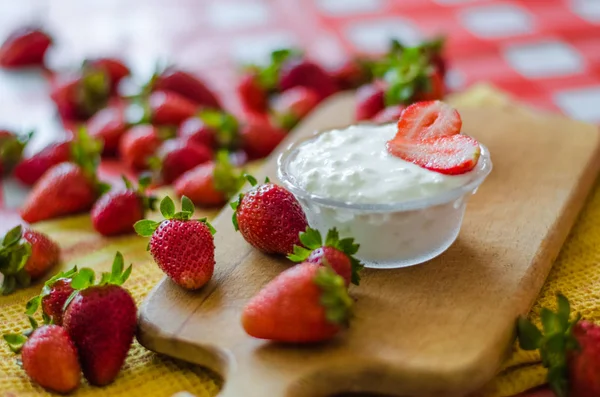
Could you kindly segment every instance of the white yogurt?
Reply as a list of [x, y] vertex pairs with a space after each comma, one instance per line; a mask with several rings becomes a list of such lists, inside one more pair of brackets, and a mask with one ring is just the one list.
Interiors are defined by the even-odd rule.
[[333, 130], [320, 134], [317, 138], [299, 146], [297, 154], [289, 165], [289, 171], [295, 178], [300, 187], [309, 192], [316, 195], [346, 202], [368, 204], [396, 203], [403, 201], [430, 197], [462, 185], [469, 179], [469, 173], [455, 176], [446, 175], [428, 170], [392, 155], [386, 150], [386, 143], [396, 135], [396, 124], [390, 124], [381, 126], [359, 125], [340, 130]]

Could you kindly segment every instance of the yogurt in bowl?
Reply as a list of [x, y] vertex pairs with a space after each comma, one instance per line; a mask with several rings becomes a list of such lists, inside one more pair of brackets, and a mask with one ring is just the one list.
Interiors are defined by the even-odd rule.
[[390, 154], [385, 144], [397, 134], [396, 124], [383, 125], [356, 125], [344, 129], [325, 131], [307, 140], [292, 145], [280, 156], [278, 164], [278, 175], [284, 186], [294, 194], [304, 208], [310, 226], [324, 234], [335, 226], [343, 237], [353, 237], [361, 245], [357, 256], [368, 268], [396, 268], [414, 265], [432, 259], [446, 250], [458, 236], [468, 197], [473, 194], [491, 171], [492, 165], [488, 150], [480, 144], [480, 157], [474, 169], [466, 173], [458, 175], [447, 175], [429, 170]]

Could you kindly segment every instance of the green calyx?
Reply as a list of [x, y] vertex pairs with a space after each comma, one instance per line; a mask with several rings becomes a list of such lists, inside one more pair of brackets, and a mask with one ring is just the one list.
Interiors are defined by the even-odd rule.
[[[166, 220], [177, 220], [190, 221], [195, 211], [194, 203], [186, 196], [182, 196], [181, 201], [181, 211], [177, 212], [176, 213], [174, 201], [167, 195], [160, 203], [160, 212]], [[144, 219], [135, 223], [134, 228], [137, 234], [143, 237], [151, 237], [162, 222], [153, 221], [153, 220]], [[208, 222], [207, 218], [196, 219], [197, 221], [204, 223], [208, 228], [213, 235], [217, 232], [212, 225]]]
[[[40, 306], [43, 298], [51, 293], [53, 285], [60, 280], [71, 280], [74, 275], [78, 272], [77, 265], [72, 268], [64, 272], [60, 272], [56, 274], [51, 278], [45, 282], [40, 294], [30, 299], [26, 304], [26, 309], [25, 314], [29, 316], [34, 315]], [[50, 317], [46, 313], [42, 313], [44, 324], [51, 324], [52, 322]]]
[[233, 166], [229, 160], [229, 153], [226, 151], [219, 151], [217, 154], [213, 174], [213, 178], [215, 189], [223, 193], [228, 200], [237, 193], [246, 181], [246, 175], [244, 170], [240, 170]]
[[301, 232], [299, 236], [302, 246], [295, 245], [292, 253], [287, 258], [295, 262], [302, 262], [306, 261], [313, 251], [323, 247], [331, 247], [346, 254], [350, 260], [352, 268], [351, 282], [358, 286], [360, 282], [360, 271], [365, 267], [354, 255], [357, 253], [360, 246], [354, 242], [354, 238], [348, 238], [340, 239], [338, 230], [335, 228], [329, 230], [323, 244], [321, 233], [318, 230], [308, 227], [305, 232]]
[[555, 312], [543, 307], [540, 313], [542, 325], [542, 330], [524, 317], [520, 317], [517, 322], [517, 333], [520, 347], [525, 350], [539, 350], [543, 366], [548, 369], [547, 379], [551, 388], [558, 397], [567, 397], [569, 388], [568, 381], [567, 352], [579, 349], [579, 345], [572, 332], [575, 325], [580, 319], [579, 313], [571, 317], [570, 304], [565, 296], [558, 294], [557, 299], [557, 311]]
[[430, 92], [432, 89], [430, 77], [434, 70], [432, 62], [432, 58], [440, 53], [444, 45], [444, 38], [439, 38], [411, 47], [406, 47], [394, 39], [391, 44], [390, 49], [386, 55], [378, 61], [374, 61], [371, 66], [373, 75], [377, 78], [385, 80], [388, 86], [384, 97], [386, 106], [390, 106], [400, 104], [409, 104], [413, 102], [417, 94], [423, 92]]
[[89, 268], [82, 268], [72, 273], [71, 278], [71, 286], [74, 290], [72, 294], [69, 296], [64, 305], [63, 310], [66, 310], [68, 306], [77, 295], [81, 291], [94, 286], [114, 285], [119, 286], [123, 285], [130, 275], [132, 270], [132, 265], [130, 264], [125, 270], [123, 255], [119, 252], [117, 252], [113, 261], [111, 272], [103, 272], [99, 281], [95, 283], [95, 274], [93, 270]]
[[71, 152], [71, 160], [83, 170], [85, 174], [93, 183], [99, 196], [110, 190], [110, 185], [99, 181], [97, 177], [97, 169], [100, 163], [100, 155], [103, 145], [101, 141], [94, 139], [88, 135], [86, 130], [82, 127], [78, 131], [76, 139], [70, 144]]
[[82, 69], [82, 74], [81, 79], [77, 87], [77, 93], [78, 103], [86, 116], [91, 116], [99, 110], [105, 107], [108, 101], [110, 93], [110, 80], [108, 75], [105, 70], [91, 67], [89, 65], [85, 65]]
[[26, 134], [16, 135], [12, 137], [0, 138], [0, 161], [5, 169], [10, 169], [21, 159], [23, 150], [34, 135], [34, 131], [31, 131]]
[[314, 282], [321, 290], [320, 304], [325, 308], [326, 318], [329, 323], [343, 326], [347, 326], [351, 315], [353, 302], [348, 293], [343, 278], [337, 274], [330, 268], [321, 266], [318, 270], [314, 278]]
[[156, 208], [156, 203], [158, 202], [158, 198], [155, 196], [147, 193], [147, 189], [150, 185], [152, 181], [152, 174], [147, 172], [143, 172], [140, 176], [138, 180], [138, 185], [137, 190], [133, 185], [127, 178], [125, 175], [122, 175], [122, 179], [124, 182], [126, 189], [135, 192], [142, 202], [144, 213], [149, 210], [153, 212]]
[[[239, 224], [237, 218], [237, 211], [242, 202], [245, 195], [241, 192], [234, 201], [230, 202], [230, 206], [233, 210], [232, 221], [235, 231], [239, 231]], [[249, 182], [252, 187], [254, 187], [258, 184], [256, 178], [249, 174], [243, 174], [243, 178]], [[265, 178], [265, 183], [269, 183], [270, 181], [268, 177]]]
[[284, 63], [289, 60], [294, 58], [298, 58], [302, 56], [302, 51], [295, 49], [284, 49], [286, 48], [273, 51], [270, 56], [270, 60], [269, 64], [263, 67], [255, 65], [251, 65], [247, 67], [248, 70], [256, 75], [257, 83], [268, 93], [276, 92], [278, 83], [280, 71]]
[[226, 112], [208, 108], [201, 111], [198, 116], [206, 126], [216, 131], [216, 138], [218, 147], [228, 149], [234, 149], [238, 147], [240, 142], [239, 129], [239, 122], [234, 116]]
[[22, 238], [23, 231], [20, 225], [8, 231], [1, 241], [0, 248], [0, 272], [4, 277], [3, 283], [0, 287], [0, 294], [7, 295], [13, 292], [18, 288], [23, 288], [29, 286], [31, 281], [29, 274], [25, 270], [25, 266], [31, 254], [31, 244]]
[[32, 317], [28, 315], [28, 318], [31, 328], [27, 330], [22, 334], [4, 334], [3, 337], [8, 346], [11, 351], [15, 353], [19, 353], [31, 334], [38, 328], [38, 324], [36, 320]]

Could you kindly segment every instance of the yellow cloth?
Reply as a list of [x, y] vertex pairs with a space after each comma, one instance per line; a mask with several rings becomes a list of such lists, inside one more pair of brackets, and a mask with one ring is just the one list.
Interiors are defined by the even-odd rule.
[[[600, 249], [600, 191], [600, 182], [595, 188], [562, 250], [531, 313], [531, 318], [539, 323], [539, 310], [542, 306], [554, 308], [556, 292], [560, 291], [569, 298], [575, 310], [579, 310], [585, 319], [600, 322]], [[97, 272], [109, 270], [114, 254], [117, 250], [122, 252], [127, 263], [134, 263], [133, 273], [125, 285], [139, 304], [162, 275], [145, 250], [146, 241], [136, 236], [129, 236], [111, 239], [110, 243], [94, 232], [87, 215], [40, 224], [37, 228], [61, 242], [64, 262], [61, 267], [66, 270], [74, 265], [94, 268]], [[84, 383], [75, 395], [82, 396], [169, 396], [180, 391], [187, 391], [199, 397], [215, 396], [219, 389], [220, 381], [218, 377], [201, 369], [149, 352], [135, 342], [123, 369], [114, 383], [104, 388], [96, 388]], [[535, 353], [519, 351], [515, 346], [513, 355], [505, 364], [501, 373], [480, 393], [480, 397], [504, 397], [513, 395], [544, 383], [545, 371], [539, 363], [539, 356]], [[23, 370], [17, 366], [15, 357], [4, 343], [0, 343], [0, 397], [48, 395], [42, 388], [30, 382]], [[29, 326], [23, 313], [25, 301], [39, 292], [39, 284], [7, 297], [0, 297], [0, 333], [21, 332]], [[460, 98], [478, 105], [502, 105], [507, 100], [484, 89], [471, 92], [469, 98]], [[214, 213], [204, 214], [211, 217]]]

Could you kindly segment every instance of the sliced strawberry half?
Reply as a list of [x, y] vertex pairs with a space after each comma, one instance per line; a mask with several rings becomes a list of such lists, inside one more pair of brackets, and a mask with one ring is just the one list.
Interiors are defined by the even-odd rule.
[[419, 141], [406, 140], [398, 137], [393, 140], [388, 142], [387, 146], [389, 152], [393, 155], [427, 169], [444, 174], [451, 175], [463, 174], [472, 170], [476, 165], [480, 156], [480, 145], [475, 139], [465, 135], [457, 134], [456, 135], [435, 137]]
[[402, 113], [397, 125], [397, 133], [396, 138], [401, 137], [407, 140], [420, 140], [434, 137], [454, 135], [461, 132], [462, 121], [458, 111], [442, 101], [435, 101], [427, 101], [417, 102], [407, 107]]

